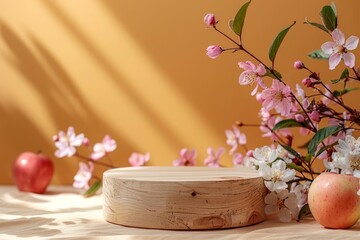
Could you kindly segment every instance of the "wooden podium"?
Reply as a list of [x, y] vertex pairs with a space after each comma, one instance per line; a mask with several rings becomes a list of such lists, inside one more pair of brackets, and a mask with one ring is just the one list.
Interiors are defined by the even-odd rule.
[[256, 171], [245, 168], [220, 168], [198, 167], [131, 167], [127, 168], [119, 168], [106, 171], [103, 177], [103, 210], [105, 221], [126, 226], [145, 228], [183, 230], [216, 229], [237, 227], [251, 225], [261, 222], [265, 219], [264, 210], [264, 199], [266, 192], [263, 180]]

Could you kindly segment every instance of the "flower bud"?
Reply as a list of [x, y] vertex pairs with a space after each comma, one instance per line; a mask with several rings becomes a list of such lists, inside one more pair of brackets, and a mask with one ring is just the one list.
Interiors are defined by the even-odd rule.
[[294, 68], [299, 69], [299, 70], [304, 68], [305, 66], [303, 62], [299, 61], [295, 61], [294, 64]]
[[304, 120], [305, 120], [303, 115], [301, 114], [296, 114], [295, 116], [295, 120], [298, 122], [304, 122]]
[[210, 26], [214, 26], [216, 23], [215, 16], [216, 15], [212, 14], [208, 13], [210, 14], [206, 14], [204, 18], [204, 21], [206, 25], [210, 27]]
[[207, 54], [210, 58], [214, 59], [219, 56], [222, 52], [223, 51], [221, 47], [217, 45], [213, 45], [209, 46], [206, 50], [207, 50]]
[[89, 146], [89, 139], [85, 137], [83, 140], [82, 144], [87, 147]]
[[303, 78], [302, 83], [307, 87], [312, 87], [314, 82], [316, 81], [310, 77], [308, 77], [304, 79]]
[[254, 157], [253, 153], [255, 152], [252, 150], [248, 150], [246, 154], [246, 157]]
[[320, 122], [320, 116], [319, 112], [315, 111], [312, 111], [310, 115], [311, 120], [315, 121], [316, 122]]

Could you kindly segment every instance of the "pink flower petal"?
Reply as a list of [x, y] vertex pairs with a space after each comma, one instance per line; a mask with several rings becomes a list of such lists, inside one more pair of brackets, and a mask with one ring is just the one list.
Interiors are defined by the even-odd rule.
[[335, 69], [335, 68], [340, 62], [342, 58], [342, 55], [339, 53], [335, 53], [331, 55], [329, 59], [329, 69], [331, 70]]
[[239, 67], [246, 71], [254, 71], [255, 69], [254, 63], [253, 65], [252, 63], [248, 61], [246, 62], [239, 62], [238, 65]]
[[334, 52], [334, 48], [336, 48], [337, 44], [333, 42], [329, 41], [321, 45], [321, 50], [326, 54], [332, 54]]
[[218, 159], [222, 156], [225, 151], [225, 148], [222, 147], [218, 149], [215, 155], [216, 158]]
[[263, 64], [259, 64], [257, 68], [256, 67], [256, 72], [260, 75], [265, 75], [266, 74], [266, 70]]
[[251, 96], [253, 96], [257, 93], [259, 85], [260, 84], [256, 84], [256, 86], [252, 92], [251, 91]]
[[240, 145], [245, 145], [247, 142], [246, 135], [243, 133], [241, 133], [239, 137], [239, 140], [238, 141]]
[[348, 53], [345, 53], [343, 54], [344, 64], [350, 68], [353, 68], [355, 65], [355, 55], [352, 53], [346, 52]]
[[359, 41], [359, 38], [355, 36], [351, 36], [346, 40], [345, 47], [348, 50], [352, 50], [356, 49]]
[[339, 44], [342, 45], [345, 43], [345, 37], [343, 33], [339, 29], [335, 29], [331, 34], [333, 38], [334, 41]]

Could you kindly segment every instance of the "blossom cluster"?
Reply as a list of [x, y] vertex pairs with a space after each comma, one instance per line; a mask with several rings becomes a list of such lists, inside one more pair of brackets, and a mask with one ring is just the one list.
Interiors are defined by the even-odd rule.
[[[304, 61], [296, 61], [293, 65], [295, 69], [304, 71], [305, 77], [292, 89], [275, 65], [275, 56], [288, 31], [294, 26], [296, 22], [279, 32], [269, 50], [269, 63], [261, 59], [244, 46], [242, 39], [242, 30], [250, 1], [243, 5], [229, 25], [237, 37], [234, 39], [219, 29], [215, 15], [208, 13], [204, 18], [204, 23], [229, 40], [233, 46], [227, 48], [217, 45], [211, 45], [206, 49], [208, 57], [215, 59], [225, 52], [242, 52], [254, 60], [239, 61], [238, 66], [242, 71], [238, 80], [239, 84], [245, 86], [255, 86], [250, 94], [255, 97], [261, 106], [259, 112], [260, 120], [259, 129], [263, 132], [262, 136], [270, 138], [272, 145], [249, 150], [246, 146], [246, 136], [240, 132], [240, 128], [255, 125], [238, 122], [233, 126], [233, 130], [226, 130], [227, 144], [231, 147], [230, 154], [233, 155], [234, 163], [254, 168], [264, 180], [264, 184], [269, 191], [265, 199], [265, 213], [270, 215], [277, 214], [280, 220], [286, 222], [296, 219], [300, 219], [308, 207], [307, 202], [307, 195], [312, 181], [322, 172], [314, 168], [314, 162], [323, 161], [325, 170], [343, 174], [351, 174], [360, 179], [360, 140], [353, 137], [354, 131], [360, 130], [360, 112], [347, 105], [343, 96], [358, 89], [350, 86], [355, 82], [360, 81], [360, 67], [356, 68], [356, 57], [351, 51], [357, 48], [359, 40], [358, 36], [351, 36], [346, 39], [344, 34], [337, 26], [337, 12], [334, 4], [324, 6], [320, 14], [322, 23], [311, 22], [306, 19], [304, 23], [315, 27], [327, 33], [330, 39], [321, 45], [319, 50], [312, 51], [308, 56], [314, 59], [328, 59], [329, 70], [333, 70], [343, 62], [345, 69], [339, 78], [327, 82], [320, 78], [320, 74], [308, 68]], [[290, 128], [298, 128], [300, 134], [310, 139], [303, 147], [308, 151], [304, 152], [296, 150], [293, 146], [294, 135]], [[245, 156], [237, 149], [241, 145], [246, 152]]]
[[[96, 175], [94, 172], [94, 165], [99, 165], [108, 168], [116, 168], [109, 154], [117, 149], [117, 142], [109, 135], [105, 135], [102, 141], [94, 144], [91, 148], [89, 140], [83, 133], [76, 134], [73, 126], [69, 126], [66, 132], [60, 130], [58, 134], [53, 136], [53, 140], [56, 147], [55, 155], [57, 158], [72, 157], [77, 157], [79, 161], [79, 168], [74, 178], [73, 187], [80, 189], [85, 189], [88, 196], [96, 192], [101, 186], [101, 177]], [[142, 166], [151, 159], [149, 153], [144, 154], [133, 152], [128, 160], [131, 166]], [[88, 150], [88, 155], [83, 155], [79, 153], [78, 148], [82, 146]], [[89, 183], [91, 179], [95, 179], [95, 181], [92, 185], [91, 189]], [[108, 161], [104, 162], [99, 160], [106, 157]]]

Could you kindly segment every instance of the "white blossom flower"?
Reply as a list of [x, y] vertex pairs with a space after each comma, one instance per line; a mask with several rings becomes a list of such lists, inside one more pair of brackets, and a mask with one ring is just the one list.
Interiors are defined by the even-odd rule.
[[278, 217], [281, 222], [290, 222], [292, 219], [297, 217], [299, 212], [299, 209], [297, 205], [297, 199], [295, 193], [291, 192], [290, 192], [286, 189], [283, 190], [279, 192], [272, 192], [266, 195], [265, 199], [264, 200], [266, 205], [265, 206], [265, 212], [267, 215], [278, 214]]
[[332, 155], [332, 162], [325, 161], [324, 163], [326, 168], [330, 169], [333, 172], [339, 172], [340, 169], [342, 174], [352, 174], [356, 177], [360, 178], [360, 138], [356, 139], [350, 135], [346, 135], [344, 140], [338, 140], [338, 145], [334, 146], [335, 151]]
[[282, 159], [287, 163], [291, 163], [293, 158], [295, 157], [291, 154], [284, 148], [279, 144], [276, 149], [277, 157], [277, 158], [281, 158]]
[[53, 138], [55, 142], [55, 147], [56, 145], [57, 149], [55, 152], [55, 156], [59, 158], [61, 158], [66, 156], [70, 157], [74, 155], [76, 152], [76, 147], [78, 147], [82, 145], [85, 138], [84, 134], [82, 134], [76, 135], [73, 127], [69, 127], [66, 134], [62, 131], [60, 131], [58, 135], [53, 137]]
[[295, 175], [295, 170], [293, 169], [286, 169], [286, 163], [283, 161], [279, 160], [273, 163], [272, 162], [271, 168], [268, 164], [264, 163], [260, 163], [258, 171], [259, 171], [260, 176], [264, 178], [265, 182], [264, 182], [266, 187], [271, 191], [276, 191], [278, 192], [282, 190], [287, 188], [287, 182], [294, 179]]
[[260, 148], [256, 148], [253, 153], [253, 156], [252, 161], [253, 161], [255, 165], [259, 165], [261, 163], [272, 163], [277, 157], [277, 153], [276, 149], [272, 148], [268, 146], [264, 146]]
[[308, 193], [311, 183], [310, 181], [305, 181], [303, 184], [299, 183], [293, 183], [291, 186], [291, 192], [294, 192], [297, 198], [298, 202], [298, 207], [300, 208], [304, 206], [304, 205], [308, 203]]

